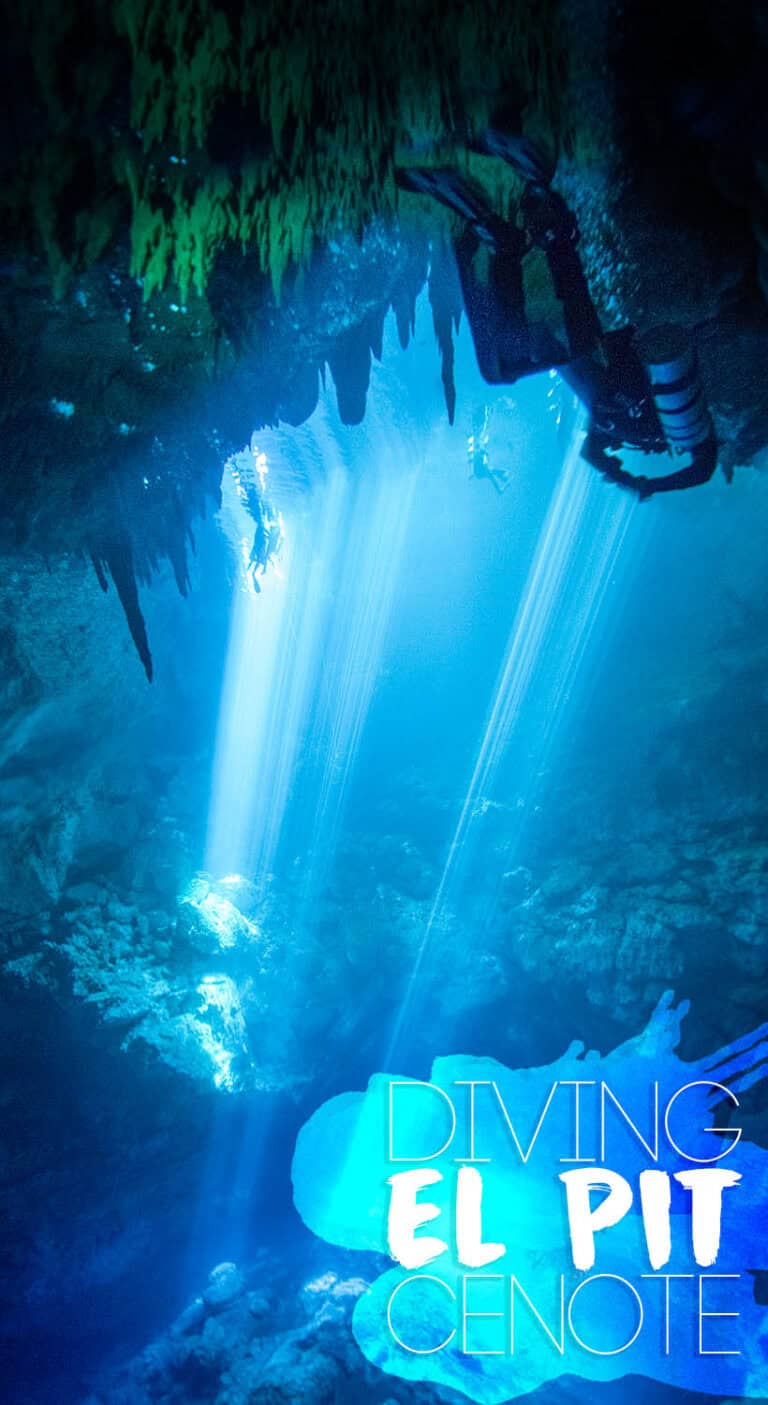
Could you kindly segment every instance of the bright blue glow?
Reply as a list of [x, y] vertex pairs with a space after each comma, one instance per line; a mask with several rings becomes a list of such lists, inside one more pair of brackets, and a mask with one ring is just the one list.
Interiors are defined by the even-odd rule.
[[[242, 870], [258, 882], [268, 880], [277, 856], [299, 769], [309, 778], [310, 796], [304, 791], [302, 808], [309, 813], [307, 892], [319, 881], [319, 867], [332, 859], [340, 814], [379, 672], [400, 572], [418, 474], [405, 441], [393, 462], [391, 435], [378, 423], [344, 432], [326, 398], [310, 424], [291, 435], [259, 435], [261, 473], [273, 456], [278, 461], [288, 453], [310, 486], [284, 510], [287, 542], [276, 571], [268, 572], [257, 595], [240, 585], [235, 594], [221, 710], [205, 866], [214, 875], [228, 869]], [[247, 516], [241, 503], [231, 494], [223, 508], [229, 539], [240, 544], [247, 540]], [[348, 465], [353, 456], [365, 462], [365, 472], [356, 478]]]
[[[201, 931], [210, 935], [214, 944], [223, 950], [230, 950], [240, 945], [260, 940], [259, 927], [243, 913], [237, 905], [237, 896], [243, 881], [236, 877], [228, 877], [213, 888], [205, 878], [194, 879], [180, 899], [181, 907], [191, 908], [196, 914]], [[223, 884], [232, 898], [217, 891]]]
[[[383, 370], [376, 369], [365, 423], [350, 430], [340, 425], [331, 392], [326, 392], [312, 420], [298, 430], [260, 432], [253, 451], [258, 474], [285, 518], [286, 543], [277, 568], [266, 573], [259, 596], [248, 592], [242, 571], [234, 599], [214, 771], [205, 866], [214, 876], [233, 868], [260, 882], [272, 873], [287, 827], [301, 855], [308, 895], [332, 861], [339, 826], [367, 718], [381, 678], [396, 662], [390, 639], [393, 610], [399, 619], [417, 601], [448, 596], [466, 610], [476, 589], [473, 578], [484, 540], [498, 553], [499, 526], [521, 512], [534, 475], [542, 478], [532, 497], [546, 493], [551, 456], [558, 457], [559, 390], [545, 379], [525, 389], [544, 417], [543, 445], [503, 442], [510, 433], [520, 440], [518, 403], [507, 391], [494, 391], [481, 381], [466, 333], [459, 336], [458, 365], [466, 402], [454, 429], [447, 425], [438, 380], [425, 391], [422, 358], [435, 355], [421, 306], [415, 346], [402, 354], [389, 325]], [[567, 452], [569, 466], [555, 493], [515, 628], [518, 644], [509, 643], [518, 693], [532, 672], [565, 584], [565, 569], [581, 540], [576, 528], [590, 512], [590, 527], [601, 530], [591, 494], [605, 502], [606, 485], [591, 483], [588, 470], [577, 459], [575, 438]], [[512, 469], [510, 490], [500, 502], [485, 483], [467, 481], [466, 455], [476, 402], [492, 408], [490, 453]], [[226, 476], [222, 521], [242, 565], [249, 542], [249, 518]], [[489, 724], [472, 794], [491, 776], [511, 727], [508, 697], [504, 714]], [[452, 561], [435, 561], [435, 540], [451, 532]], [[626, 513], [610, 493], [610, 541]], [[583, 608], [582, 637], [597, 603], [595, 590]], [[449, 605], [436, 629], [446, 629], [453, 611]]]
[[245, 1026], [237, 986], [229, 976], [218, 973], [204, 976], [196, 989], [201, 999], [194, 1031], [203, 1051], [211, 1061], [213, 1082], [216, 1087], [231, 1091], [235, 1086], [232, 1068], [234, 1058], [247, 1050]]
[[[249, 587], [246, 570], [252, 526], [229, 495], [222, 515], [237, 566], [205, 860], [215, 901], [200, 908], [226, 927], [233, 910], [255, 916], [279, 967], [280, 995], [267, 992], [263, 1024], [248, 996], [264, 973], [258, 945], [219, 943], [201, 981], [198, 1037], [217, 1087], [233, 1091], [247, 1062], [259, 1089], [241, 1123], [219, 1111], [202, 1201], [233, 1192], [223, 1255], [272, 1231], [253, 1204], [270, 1208], [276, 1188], [273, 1154], [285, 1154], [284, 1090], [296, 1068], [318, 1059], [310, 1075], [359, 1088], [373, 1067], [428, 1077], [426, 1053], [495, 1052], [507, 1035], [536, 1061], [547, 1008], [525, 1027], [528, 961], [492, 962], [526, 914], [503, 905], [506, 871], [528, 863], [543, 832], [545, 862], [569, 818], [556, 813], [581, 750], [579, 728], [589, 731], [589, 763], [603, 755], [592, 707], [614, 730], [611, 760], [622, 754], [622, 687], [644, 697], [643, 664], [668, 677], [675, 628], [695, 614], [700, 654], [703, 610], [680, 610], [678, 563], [681, 535], [707, 544], [725, 489], [713, 509], [695, 495], [641, 505], [601, 480], [579, 457], [582, 425], [574, 403], [555, 376], [496, 391], [481, 382], [465, 332], [458, 338], [458, 423], [447, 425], [435, 367], [432, 334], [422, 306], [413, 347], [401, 355], [389, 330], [382, 368], [375, 367], [366, 424], [353, 430], [340, 425], [330, 390], [310, 423], [297, 430], [259, 432], [254, 444], [258, 474], [282, 513], [286, 541], [277, 569], [266, 572], [258, 596]], [[354, 1117], [327, 1138], [336, 1151], [318, 1192], [325, 1220], [306, 1218], [332, 1242], [381, 1250], [381, 1203], [364, 1203], [355, 1168], [370, 1155], [369, 1126]], [[482, 422], [482, 452], [511, 475], [503, 497], [468, 475], [468, 442]], [[448, 969], [470, 970], [474, 936], [492, 972], [488, 985], [464, 995]], [[538, 1204], [537, 1186], [516, 1189], [497, 1183], [515, 1224], [525, 1224]], [[364, 1326], [376, 1296], [360, 1299], [361, 1343], [379, 1366], [380, 1318]], [[414, 888], [389, 871], [406, 851], [414, 854]], [[689, 566], [700, 595], [715, 548]], [[586, 995], [562, 1041], [584, 1029]], [[688, 680], [684, 666], [675, 680], [684, 707]], [[533, 1358], [526, 1365], [532, 1389], [542, 1374]], [[497, 1400], [498, 1383], [487, 1377], [484, 1399]], [[200, 1219], [217, 1234], [216, 1218], [203, 1206]], [[567, 1069], [576, 1077], [584, 1063], [574, 1055]], [[514, 1013], [503, 1022], [511, 991]]]
[[[432, 903], [403, 989], [385, 1063], [390, 1065], [412, 1012], [412, 997], [434, 930], [440, 930], [488, 807], [513, 804], [522, 836], [542, 778], [556, 761], [558, 743], [583, 693], [605, 630], [611, 590], [625, 588], [633, 555], [645, 534], [632, 531], [638, 510], [633, 500], [602, 481], [580, 458], [584, 418], [570, 395], [552, 375], [510, 389], [491, 389], [480, 378], [466, 331], [458, 338], [457, 371], [465, 400], [454, 428], [447, 424], [438, 381], [426, 391], [422, 361], [434, 354], [421, 306], [416, 342], [402, 354], [389, 327], [383, 369], [375, 371], [365, 424], [351, 429], [340, 424], [331, 392], [326, 392], [312, 420], [298, 430], [261, 431], [247, 458], [285, 521], [285, 542], [279, 560], [261, 579], [260, 594], [248, 589], [249, 520], [235, 479], [225, 482], [222, 522], [239, 563], [217, 740], [205, 865], [210, 874], [242, 873], [261, 890], [291, 868], [295, 921], [302, 922], [332, 869], [370, 713], [381, 707], [382, 684], [392, 675], [423, 668], [422, 656], [437, 648], [435, 667], [442, 669], [460, 632], [473, 629], [486, 573], [494, 572], [494, 627], [502, 660], [497, 675], [474, 699], [475, 754], [456, 753], [466, 781]], [[467, 481], [467, 451], [477, 437], [478, 406], [482, 406], [483, 446], [491, 464], [509, 472], [508, 491], [499, 499], [485, 481]], [[480, 925], [493, 916], [493, 900], [476, 898], [473, 920]], [[508, 560], [509, 597], [498, 595], [498, 576]], [[407, 641], [410, 618], [416, 621], [411, 655]], [[392, 766], [398, 763], [396, 722]], [[440, 711], [453, 703], [446, 691]]]
[[475, 820], [483, 817], [497, 790], [498, 773], [517, 731], [526, 731], [526, 756], [514, 775], [520, 829], [526, 820], [537, 779], [545, 769], [558, 732], [563, 725], [581, 666], [587, 661], [607, 590], [614, 584], [622, 550], [635, 509], [634, 501], [626, 496], [606, 495], [605, 485], [589, 476], [579, 455], [584, 433], [584, 412], [571, 410], [572, 425], [558, 478], [540, 532], [530, 569], [513, 621], [489, 713], [431, 909], [402, 1000], [384, 1065], [391, 1066], [411, 1010], [412, 995], [435, 927], [439, 927], [451, 881], [455, 881], [457, 866], [467, 849]]

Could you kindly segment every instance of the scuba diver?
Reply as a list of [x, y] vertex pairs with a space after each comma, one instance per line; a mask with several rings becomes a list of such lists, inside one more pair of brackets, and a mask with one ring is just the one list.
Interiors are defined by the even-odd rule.
[[268, 565], [278, 558], [283, 545], [284, 537], [281, 512], [276, 513], [266, 498], [261, 498], [249, 504], [250, 510], [256, 521], [256, 528], [249, 561], [249, 568], [254, 588], [258, 593], [262, 592], [258, 577], [265, 575]]
[[[582, 456], [607, 479], [645, 499], [657, 493], [686, 489], [709, 480], [717, 467], [718, 445], [698, 375], [694, 353], [681, 329], [667, 326], [639, 339], [630, 325], [614, 332], [603, 332], [577, 251], [579, 232], [575, 218], [551, 183], [555, 167], [529, 138], [491, 129], [471, 145], [474, 151], [503, 158], [523, 176], [525, 185], [520, 205], [523, 227], [501, 217], [492, 208], [482, 185], [452, 168], [402, 167], [395, 172], [399, 186], [408, 191], [429, 195], [465, 219], [466, 228], [454, 242], [455, 257], [480, 371], [490, 384], [510, 384], [524, 376], [555, 367], [590, 413]], [[534, 247], [544, 252], [556, 296], [562, 306], [567, 346], [544, 323], [528, 321], [523, 284], [523, 258]], [[654, 478], [625, 472], [616, 451], [624, 448], [653, 453], [689, 454], [690, 462], [678, 471]], [[476, 272], [476, 256], [482, 245], [488, 250], [488, 276], [485, 280]]]
[[509, 471], [491, 466], [488, 447], [489, 441], [489, 409], [485, 405], [480, 415], [477, 411], [473, 415], [472, 433], [468, 441], [468, 454], [470, 469], [470, 479], [482, 480], [487, 479], [491, 484], [500, 497], [509, 485], [510, 477]]
[[255, 510], [256, 526], [249, 561], [249, 566], [254, 576], [259, 572], [264, 573], [269, 559], [269, 529], [267, 524], [269, 520], [265, 512], [266, 504], [259, 500]]
[[254, 536], [247, 563], [248, 572], [255, 592], [261, 593], [260, 577], [265, 576], [269, 565], [277, 562], [284, 544], [283, 518], [281, 511], [276, 511], [265, 492], [265, 477], [260, 468], [259, 457], [255, 453], [251, 455], [241, 454], [227, 461], [239, 499], [255, 524]]

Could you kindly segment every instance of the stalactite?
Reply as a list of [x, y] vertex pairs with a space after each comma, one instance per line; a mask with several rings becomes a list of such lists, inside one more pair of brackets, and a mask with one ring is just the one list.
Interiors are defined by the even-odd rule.
[[[336, 389], [339, 413], [343, 424], [354, 425], [361, 422], [365, 413], [366, 399], [370, 378], [371, 346], [371, 328], [366, 321], [341, 334], [337, 339], [334, 347], [327, 358]], [[376, 315], [383, 317], [382, 313]]]
[[427, 247], [427, 239], [423, 236], [419, 239], [417, 247], [424, 251], [422, 256], [411, 259], [391, 295], [391, 305], [395, 315], [400, 345], [405, 351], [415, 328], [416, 301], [426, 281], [428, 272]]
[[106, 586], [105, 567], [113, 581], [135, 646], [149, 682], [153, 677], [153, 663], [149, 645], [145, 621], [140, 607], [136, 576], [130, 539], [119, 530], [97, 550], [93, 551], [91, 556], [102, 588]]
[[184, 598], [188, 594], [190, 583], [187, 544], [190, 533], [185, 516], [183, 505], [178, 493], [174, 490], [172, 494], [172, 503], [168, 523], [168, 536], [167, 553], [179, 592]]
[[454, 421], [456, 397], [454, 374], [454, 352], [453, 329], [458, 327], [462, 306], [461, 292], [452, 251], [444, 244], [437, 244], [433, 250], [428, 283], [430, 304], [432, 311], [434, 329], [440, 353], [441, 363], [441, 374], [449, 420], [452, 425]]
[[34, 114], [34, 140], [19, 149], [19, 179], [0, 190], [3, 211], [47, 256], [57, 292], [63, 292], [69, 277], [120, 237], [127, 212], [131, 222], [132, 273], [142, 279], [145, 297], [172, 278], [185, 298], [188, 288], [204, 291], [217, 251], [229, 243], [256, 250], [278, 296], [287, 270], [307, 265], [315, 239], [326, 241], [341, 229], [360, 230], [373, 216], [394, 214], [398, 204], [393, 172], [399, 154], [416, 146], [427, 154], [457, 134], [485, 121], [497, 94], [511, 95], [555, 132], [565, 119], [565, 57], [558, 0], [483, 0], [470, 7], [460, 0], [332, 0], [312, 6], [301, 0], [243, 0], [229, 5], [209, 0], [114, 0], [106, 7], [93, 0], [42, 0], [24, 16], [16, 43], [30, 48], [32, 80], [23, 93]]
[[415, 299], [403, 291], [398, 290], [392, 301], [392, 305], [395, 315], [399, 340], [402, 350], [406, 349], [414, 329], [415, 317]]
[[[393, 173], [400, 160], [465, 160], [466, 135], [485, 121], [499, 94], [507, 94], [557, 134], [564, 88], [558, 0], [480, 0], [472, 7], [459, 0], [244, 0], [42, 0], [21, 10], [6, 0], [8, 101], [19, 108], [17, 173], [0, 187], [4, 253], [46, 261], [55, 295], [71, 291], [73, 276], [99, 260], [131, 326], [132, 304], [147, 300], [171, 282], [183, 313], [188, 292], [204, 295], [211, 345], [226, 327], [217, 319], [212, 291], [221, 263], [245, 253], [259, 297], [248, 299], [249, 334], [269, 338], [280, 315], [273, 307], [322, 245], [402, 220], [414, 248], [425, 253], [442, 217], [437, 207], [420, 212], [400, 200]], [[170, 560], [180, 591], [188, 589], [187, 525], [201, 510], [213, 476], [196, 461], [143, 463], [137, 446], [145, 430], [148, 446], [163, 439], [150, 426], [155, 407], [122, 415], [119, 455], [122, 498], [113, 515], [107, 447], [82, 470], [93, 493], [79, 543], [95, 542], [92, 561], [103, 590], [111, 574], [148, 677], [153, 667], [136, 583], [148, 580], [159, 563]], [[343, 421], [358, 424], [364, 414], [372, 357], [381, 357], [383, 320], [391, 300], [403, 346], [413, 330], [416, 299], [426, 275], [425, 259], [407, 259], [403, 283], [392, 292], [389, 270], [382, 274], [381, 304], [371, 311], [371, 289], [355, 283], [355, 253], [342, 285], [348, 303], [310, 344], [305, 359], [263, 374], [262, 420], [299, 422], [315, 408], [320, 362], [328, 359]], [[429, 291], [450, 417], [454, 409], [452, 319], [457, 312], [433, 268]], [[207, 442], [202, 428], [197, 439], [202, 458]], [[103, 520], [117, 523], [107, 539]]]
[[105, 571], [103, 562], [95, 552], [91, 551], [89, 554], [98, 582], [102, 592], [107, 593], [109, 584], [108, 577]]

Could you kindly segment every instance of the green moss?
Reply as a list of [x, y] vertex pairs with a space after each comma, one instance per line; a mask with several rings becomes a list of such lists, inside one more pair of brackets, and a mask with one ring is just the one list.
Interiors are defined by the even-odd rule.
[[[278, 293], [288, 269], [305, 264], [316, 239], [327, 239], [341, 228], [360, 230], [373, 214], [390, 215], [399, 207], [393, 170], [397, 159], [452, 160], [463, 151], [467, 130], [483, 122], [500, 95], [526, 105], [528, 122], [551, 135], [562, 135], [566, 61], [559, 45], [558, 0], [477, 0], [314, 0], [241, 0], [239, 7], [200, 0], [115, 0], [99, 8], [43, 0], [25, 19], [37, 91], [28, 97], [46, 110], [55, 161], [46, 160], [31, 190], [19, 183], [7, 198], [18, 226], [32, 228], [60, 292], [70, 271], [94, 260], [119, 236], [127, 208], [131, 220], [131, 272], [142, 279], [146, 297], [173, 278], [183, 298], [191, 287], [203, 292], [218, 248], [230, 241], [256, 250]], [[502, 180], [499, 197], [509, 197], [509, 181]]]

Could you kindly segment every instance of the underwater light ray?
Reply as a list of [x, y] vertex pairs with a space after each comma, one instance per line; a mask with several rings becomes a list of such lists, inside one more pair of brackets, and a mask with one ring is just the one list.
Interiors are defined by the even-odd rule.
[[[363, 425], [349, 429], [340, 423], [332, 387], [324, 388], [312, 419], [298, 429], [260, 430], [247, 453], [274, 500], [290, 517], [291, 567], [277, 610], [269, 574], [259, 578], [262, 595], [233, 605], [212, 778], [205, 865], [213, 874], [235, 870], [266, 876], [287, 833], [290, 804], [317, 815], [310, 849], [324, 848], [331, 829], [336, 831], [380, 665], [413, 500], [414, 474], [402, 467], [420, 463], [424, 453], [423, 420], [411, 412], [409, 397], [421, 392], [421, 370], [399, 352], [399, 372], [394, 382], [390, 371], [379, 387], [383, 415], [371, 407]], [[225, 474], [222, 524], [241, 561], [254, 530], [244, 502]], [[398, 344], [394, 315], [389, 318], [388, 339]], [[321, 756], [325, 771], [320, 777], [312, 756]], [[305, 789], [308, 781], [318, 789], [314, 797]]]
[[263, 769], [263, 738], [269, 727], [272, 679], [277, 668], [290, 602], [284, 582], [272, 578], [260, 596], [244, 591], [235, 592], [217, 738], [204, 866], [211, 872], [243, 871], [247, 865], [248, 841], [256, 798], [256, 788], [242, 785], [243, 774], [259, 777]]
[[[528, 756], [523, 778], [517, 778], [517, 833], [512, 850], [507, 849], [504, 861], [508, 864], [523, 836], [535, 791], [541, 787], [541, 776], [546, 774], [555, 742], [564, 722], [564, 708], [571, 702], [600, 621], [604, 620], [604, 603], [637, 506], [629, 497], [608, 496], [594, 480], [585, 480], [586, 495], [559, 581], [557, 610], [549, 618], [546, 664], [555, 664], [550, 676], [538, 683], [535, 700], [521, 696], [519, 718], [527, 701], [529, 713], [535, 709], [536, 738]], [[484, 920], [476, 912], [476, 921], [486, 920], [498, 901], [498, 884], [494, 898], [487, 904]], [[476, 811], [470, 812], [468, 824], [475, 818]], [[506, 748], [511, 737], [506, 736], [503, 743]], [[589, 541], [584, 545], [585, 534], [589, 533]]]
[[594, 547], [587, 552], [583, 570], [575, 572], [579, 553], [576, 549], [568, 565], [575, 578], [566, 580], [566, 599], [562, 603], [564, 637], [559, 637], [556, 655], [556, 667], [549, 689], [547, 705], [539, 711], [544, 724], [541, 731], [537, 760], [540, 767], [561, 719], [561, 710], [572, 694], [579, 670], [592, 641], [601, 616], [606, 594], [610, 586], [635, 510], [635, 503], [627, 497], [605, 500], [600, 487], [590, 483], [587, 492], [600, 494], [600, 515], [594, 526], [590, 525]]
[[384, 1064], [385, 1068], [390, 1066], [409, 1014], [415, 988], [433, 931], [443, 907], [446, 891], [471, 822], [472, 812], [498, 762], [540, 648], [547, 621], [554, 609], [557, 587], [562, 571], [565, 523], [572, 534], [572, 495], [568, 493], [583, 432], [583, 419], [580, 415], [575, 425], [535, 551], [534, 557], [509, 636], [489, 715], [428, 918], [415, 954], [404, 995], [399, 1007]]
[[292, 647], [283, 651], [280, 674], [276, 684], [270, 737], [265, 740], [264, 753], [266, 762], [261, 823], [254, 832], [251, 849], [251, 870], [261, 876], [270, 870], [277, 853], [316, 690], [317, 679], [325, 668], [327, 640], [333, 603], [330, 586], [335, 570], [339, 541], [344, 539], [349, 513], [349, 481], [344, 471], [336, 468], [313, 496], [314, 511], [308, 513], [299, 549], [303, 549], [304, 562], [295, 602], [296, 630]]
[[[587, 485], [583, 474], [577, 470], [580, 430], [576, 426], [536, 550], [535, 556], [506, 648], [504, 665], [497, 685], [494, 701], [467, 792], [455, 838], [460, 842], [463, 830], [471, 818], [473, 804], [486, 788], [502, 754], [541, 653], [542, 644], [561, 601], [561, 586], [578, 523], [583, 513], [587, 495]], [[449, 857], [455, 853], [456, 846], [452, 844]]]
[[[415, 988], [432, 936], [441, 918], [449, 885], [454, 883], [482, 797], [491, 787], [543, 658], [555, 655], [555, 671], [546, 696], [538, 699], [538, 712], [544, 720], [536, 749], [536, 772], [549, 749], [561, 719], [563, 704], [572, 694], [575, 677], [588, 649], [615, 564], [626, 537], [633, 512], [632, 500], [613, 497], [606, 508], [604, 492], [587, 477], [580, 459], [584, 417], [580, 412], [576, 418], [505, 652], [488, 719], [427, 921], [413, 963], [389, 1044], [386, 1066], [390, 1066], [409, 1014]], [[583, 532], [597, 504], [601, 520], [586, 548], [586, 561], [582, 570], [577, 569], [584, 556]]]
[[311, 509], [293, 523], [290, 562], [285, 564], [283, 581], [267, 575], [259, 595], [237, 592], [219, 720], [206, 865], [213, 874], [235, 869], [260, 878], [269, 872], [277, 851], [311, 699], [323, 652], [330, 608], [328, 580], [336, 544], [341, 535], [348, 494], [344, 473], [331, 472], [309, 503]]
[[268, 730], [263, 739], [261, 772], [258, 776], [244, 777], [244, 783], [250, 783], [260, 797], [250, 840], [248, 869], [259, 880], [270, 872], [279, 844], [284, 819], [289, 800], [308, 707], [327, 622], [327, 604], [322, 587], [324, 579], [323, 547], [337, 529], [337, 517], [343, 505], [331, 490], [327, 509], [319, 523], [319, 548], [317, 556], [305, 563], [293, 600], [292, 622], [294, 626], [284, 644], [273, 683]]
[[418, 474], [393, 477], [385, 471], [361, 482], [350, 524], [349, 547], [340, 582], [333, 628], [325, 660], [313, 748], [323, 757], [312, 821], [311, 859], [304, 880], [304, 900], [316, 889], [333, 860], [347, 792], [379, 674], [402, 565], [402, 558], [412, 513]]
[[574, 520], [583, 507], [587, 492], [580, 474], [576, 481], [576, 492], [571, 492], [580, 437], [577, 427], [551, 502], [518, 610], [506, 647], [504, 663], [497, 683], [492, 706], [445, 864], [438, 892], [441, 899], [478, 798], [486, 788], [503, 752], [541, 651], [543, 640], [557, 605], [569, 541], [573, 540]]
[[[260, 577], [261, 595], [239, 593], [234, 607], [220, 713], [205, 864], [213, 874], [235, 868], [260, 881], [270, 873], [289, 834], [289, 811], [297, 843], [310, 855], [302, 887], [312, 889], [333, 860], [342, 810], [378, 675], [397, 590], [417, 478], [413, 469], [400, 467], [418, 462], [417, 444], [402, 430], [394, 444], [391, 424], [374, 421], [351, 431], [342, 427], [325, 398], [309, 426], [291, 440], [263, 433], [253, 451], [263, 475], [286, 483], [298, 460], [310, 489], [294, 506], [290, 524], [291, 561], [276, 610], [272, 576]], [[225, 503], [233, 522], [226, 535], [247, 542], [248, 519], [243, 502]], [[368, 461], [365, 474], [354, 473], [355, 464], [363, 455]], [[274, 474], [271, 459], [275, 445], [278, 466]]]
[[[594, 551], [588, 552], [584, 569], [566, 583], [568, 603], [577, 602], [575, 611], [567, 607], [565, 639], [558, 638], [556, 652], [557, 666], [549, 691], [538, 707], [539, 734], [533, 754], [529, 759], [526, 782], [518, 787], [517, 827], [513, 839], [505, 851], [504, 865], [514, 864], [525, 830], [534, 797], [542, 784], [541, 777], [547, 774], [553, 750], [563, 722], [564, 710], [572, 700], [604, 614], [605, 597], [610, 587], [634, 517], [636, 504], [627, 497], [606, 499], [601, 494], [596, 532], [592, 539], [598, 543]], [[499, 873], [497, 881], [475, 906], [473, 912], [473, 925], [477, 931], [486, 928], [497, 911], [503, 883], [503, 874]], [[600, 486], [590, 485], [590, 495], [601, 492]]]

